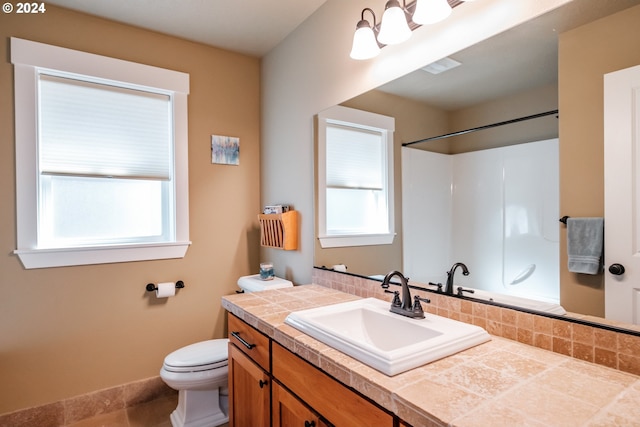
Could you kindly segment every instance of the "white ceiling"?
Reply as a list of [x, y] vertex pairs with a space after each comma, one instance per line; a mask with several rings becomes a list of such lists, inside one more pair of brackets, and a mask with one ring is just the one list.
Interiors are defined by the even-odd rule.
[[120, 22], [253, 56], [262, 57], [278, 44], [327, 0], [89, 0], [47, 0], [47, 3], [79, 11]]

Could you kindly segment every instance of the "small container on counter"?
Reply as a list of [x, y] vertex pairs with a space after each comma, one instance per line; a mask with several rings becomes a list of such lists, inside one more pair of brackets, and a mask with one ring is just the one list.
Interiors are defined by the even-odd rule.
[[263, 280], [273, 280], [274, 276], [274, 271], [273, 264], [269, 262], [263, 262], [265, 263], [260, 263], [260, 278]]

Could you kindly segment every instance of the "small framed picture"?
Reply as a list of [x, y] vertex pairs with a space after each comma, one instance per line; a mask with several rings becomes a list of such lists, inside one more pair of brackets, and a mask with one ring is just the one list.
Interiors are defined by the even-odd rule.
[[239, 165], [239, 138], [235, 137], [216, 135], [211, 135], [211, 160], [212, 164]]

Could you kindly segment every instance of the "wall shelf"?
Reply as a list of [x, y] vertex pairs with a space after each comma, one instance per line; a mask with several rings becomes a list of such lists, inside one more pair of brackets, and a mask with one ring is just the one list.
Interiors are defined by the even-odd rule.
[[258, 217], [260, 223], [261, 237], [261, 246], [281, 249], [286, 250], [297, 250], [298, 246], [298, 212], [292, 210], [281, 214], [259, 214]]

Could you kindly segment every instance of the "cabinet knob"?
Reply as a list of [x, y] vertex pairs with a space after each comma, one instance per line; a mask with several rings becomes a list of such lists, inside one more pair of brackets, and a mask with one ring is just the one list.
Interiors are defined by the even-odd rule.
[[621, 275], [625, 273], [625, 267], [622, 265], [617, 263], [613, 263], [608, 269], [611, 274], [616, 275]]
[[315, 421], [309, 421], [305, 420], [305, 427], [315, 427], [316, 425]]
[[260, 388], [262, 388], [268, 384], [268, 381], [264, 380], [259, 380], [259, 384]]

